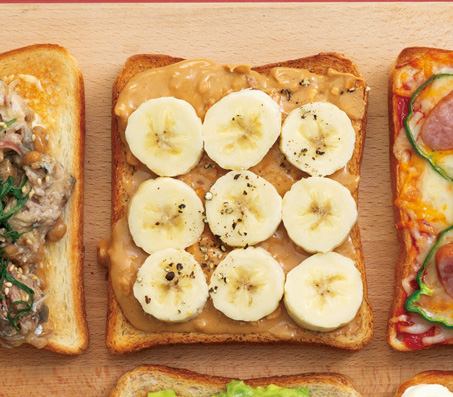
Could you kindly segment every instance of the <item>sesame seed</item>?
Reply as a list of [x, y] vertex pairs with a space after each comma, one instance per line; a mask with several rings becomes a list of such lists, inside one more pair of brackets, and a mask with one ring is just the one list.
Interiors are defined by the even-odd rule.
[[5, 286], [8, 287], [12, 287], [12, 283], [10, 282], [5, 282]]
[[26, 242], [28, 245], [33, 245], [33, 243], [31, 239], [27, 239]]
[[208, 193], [207, 191], [204, 197], [205, 200], [208, 201], [212, 200], [213, 196], [213, 194], [212, 193], [208, 191]]
[[45, 178], [45, 182], [48, 183], [50, 182], [50, 177], [48, 174]]
[[36, 139], [36, 135], [34, 134], [32, 134], [32, 140], [34, 143]]
[[200, 246], [200, 251], [203, 253], [207, 253], [207, 249], [208, 250], [206, 246]]
[[42, 184], [42, 179], [40, 178], [38, 178], [37, 181], [38, 186], [41, 186]]
[[25, 193], [27, 189], [28, 188], [24, 185], [21, 190], [23, 194], [24, 193]]
[[8, 295], [10, 291], [10, 289], [9, 288], [5, 288], [5, 295]]

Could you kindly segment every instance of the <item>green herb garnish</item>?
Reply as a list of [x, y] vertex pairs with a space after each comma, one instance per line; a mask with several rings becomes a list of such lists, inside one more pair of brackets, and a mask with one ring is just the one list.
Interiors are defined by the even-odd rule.
[[[12, 215], [18, 211], [24, 206], [27, 201], [29, 197], [29, 193], [24, 195], [22, 191], [23, 186], [27, 183], [27, 177], [25, 177], [21, 184], [17, 188], [14, 184], [14, 177], [9, 176], [4, 184], [2, 179], [0, 179], [0, 183], [3, 183], [0, 187], [0, 228], [6, 228], [8, 234], [9, 232], [14, 242], [21, 235], [17, 232], [13, 232], [7, 221]], [[6, 213], [4, 212], [5, 208], [3, 201], [3, 198], [10, 193], [17, 201], [14, 207]]]
[[[2, 290], [5, 280], [11, 283], [19, 288], [28, 294], [29, 298], [29, 302], [24, 301], [22, 300], [14, 301], [11, 305], [7, 313], [7, 318], [10, 323], [16, 331], [20, 330], [18, 323], [21, 318], [28, 316], [33, 307], [34, 299], [34, 291], [30, 288], [13, 277], [7, 270], [9, 262], [7, 255], [2, 249], [0, 252], [0, 291]], [[0, 294], [0, 300], [5, 300], [7, 297]], [[15, 307], [18, 307], [15, 313], [13, 312]]]
[[[14, 186], [14, 178], [9, 176], [5, 182], [0, 178], [0, 228], [5, 228], [6, 232], [2, 236], [10, 239], [14, 242], [22, 235], [32, 230], [33, 228], [27, 231], [21, 233], [14, 231], [7, 221], [10, 217], [24, 206], [29, 197], [29, 193], [23, 194], [22, 189], [28, 180], [26, 176], [18, 187]], [[2, 247], [0, 250], [0, 291], [2, 290], [5, 280], [9, 282], [24, 291], [29, 297], [29, 301], [19, 300], [12, 302], [9, 308], [6, 316], [9, 322], [16, 331], [20, 330], [18, 323], [23, 318], [28, 316], [33, 307], [34, 297], [34, 291], [30, 288], [16, 279], [8, 272], [9, 257]], [[16, 199], [16, 203], [12, 209], [5, 213], [5, 207], [3, 200], [7, 195], [11, 195]], [[6, 296], [0, 295], [0, 300], [6, 300]]]
[[[12, 119], [8, 121], [4, 122], [5, 123], [7, 127], [9, 127], [16, 122], [16, 118], [15, 118], [13, 119]], [[1, 124], [0, 126], [0, 130], [1, 132], [4, 128]]]

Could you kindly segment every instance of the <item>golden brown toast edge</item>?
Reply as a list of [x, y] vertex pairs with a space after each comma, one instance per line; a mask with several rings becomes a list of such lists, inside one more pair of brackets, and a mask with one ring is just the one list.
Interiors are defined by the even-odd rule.
[[[182, 369], [177, 369], [156, 365], [141, 365], [127, 372], [120, 377], [116, 385], [110, 392], [110, 397], [127, 397], [133, 395], [137, 397], [146, 397], [148, 392], [157, 391], [164, 386], [168, 388], [173, 386], [178, 396], [185, 397], [184, 391], [195, 387], [204, 394], [197, 397], [207, 397], [224, 391], [226, 384], [236, 379], [206, 375]], [[355, 390], [349, 378], [343, 375], [331, 373], [308, 373], [304, 374], [258, 378], [245, 380], [246, 384], [253, 386], [267, 386], [271, 384], [289, 388], [302, 387], [308, 387], [313, 393], [314, 397], [320, 396], [343, 397], [360, 397], [359, 393]]]
[[[83, 76], [75, 60], [64, 47], [53, 44], [36, 44], [0, 54], [0, 76], [20, 73], [36, 75], [40, 80], [47, 79], [50, 88], [57, 85], [68, 90], [69, 94], [52, 93], [67, 106], [71, 106], [71, 126], [59, 125], [59, 132], [64, 135], [69, 128], [75, 132], [72, 136], [63, 138], [70, 141], [71, 145], [60, 150], [54, 147], [48, 151], [52, 155], [58, 155], [59, 160], [63, 165], [77, 180], [71, 197], [64, 211], [68, 231], [59, 243], [50, 243], [46, 248], [46, 256], [61, 266], [61, 258], [68, 258], [69, 271], [66, 275], [70, 281], [69, 288], [65, 291], [66, 295], [71, 297], [71, 313], [58, 314], [61, 310], [62, 302], [54, 302], [55, 306], [49, 305], [49, 316], [54, 325], [55, 330], [44, 349], [59, 353], [72, 355], [81, 354], [87, 348], [89, 337], [85, 309], [85, 300], [83, 284], [83, 171], [85, 128], [85, 104]], [[48, 284], [56, 289], [64, 283], [52, 271], [46, 275]], [[75, 339], [67, 336], [65, 330], [62, 335], [59, 332], [68, 328], [69, 323], [71, 328], [70, 332], [75, 335]], [[63, 155], [63, 151], [70, 152], [70, 156]], [[68, 316], [72, 319], [68, 322], [64, 319]], [[63, 110], [61, 105], [58, 114]]]
[[407, 388], [421, 384], [438, 384], [442, 385], [446, 387], [453, 392], [453, 372], [449, 371], [426, 371], [416, 375], [408, 380], [402, 383], [398, 388], [394, 397], [401, 397], [404, 392]]
[[[397, 161], [393, 153], [393, 148], [397, 132], [396, 129], [398, 124], [397, 105], [396, 99], [393, 94], [394, 90], [395, 77], [396, 70], [402, 67], [409, 62], [422, 56], [430, 52], [441, 53], [451, 52], [447, 50], [425, 47], [410, 47], [402, 50], [391, 69], [389, 77], [388, 96], [389, 132], [389, 143], [390, 171], [392, 190], [392, 199], [395, 224], [409, 220], [408, 216], [398, 207], [394, 203], [399, 194], [402, 184], [400, 177], [397, 171]], [[407, 228], [397, 228], [397, 235], [399, 246], [399, 256], [395, 268], [395, 277], [392, 303], [389, 315], [389, 320], [387, 332], [387, 338], [389, 343], [395, 350], [402, 351], [412, 351], [397, 337], [396, 324], [390, 321], [396, 314], [397, 310], [406, 299], [405, 293], [402, 287], [402, 282], [410, 273], [408, 264], [409, 258], [409, 252], [412, 246], [412, 238], [410, 232]], [[453, 344], [452, 340], [449, 344]]]
[[[129, 353], [157, 345], [205, 343], [223, 343], [238, 342], [261, 343], [272, 343], [283, 342], [276, 337], [269, 333], [257, 334], [234, 334], [214, 335], [187, 333], [181, 339], [180, 334], [168, 332], [160, 333], [147, 333], [137, 330], [126, 320], [116, 299], [109, 279], [108, 294], [108, 309], [106, 339], [107, 345], [110, 351], [117, 354]], [[165, 66], [183, 60], [165, 55], [153, 55], [141, 54], [130, 57], [126, 62], [113, 87], [112, 102], [112, 224], [121, 218], [126, 207], [124, 199], [126, 194], [121, 182], [124, 176], [133, 172], [133, 168], [125, 162], [125, 152], [118, 133], [116, 121], [113, 111], [119, 94], [132, 76], [150, 68]], [[349, 335], [339, 338], [331, 338], [332, 333], [321, 333], [305, 330], [304, 336], [286, 343], [295, 343], [322, 344], [349, 350], [358, 350], [371, 340], [373, 329], [373, 320], [370, 303], [368, 299], [363, 251], [357, 222], [351, 231], [351, 237], [354, 248], [358, 254], [357, 266], [361, 273], [364, 287], [364, 299], [358, 315], [361, 322], [360, 332], [355, 333], [351, 341]], [[325, 74], [330, 67], [340, 72], [350, 73], [361, 78], [355, 65], [348, 59], [341, 55], [333, 53], [322, 53], [314, 56], [256, 67], [252, 69], [266, 75], [273, 67], [277, 66], [307, 69], [314, 73]], [[357, 137], [353, 156], [348, 165], [352, 172], [358, 172], [362, 158], [365, 134], [366, 116], [366, 110], [360, 126], [360, 133]], [[367, 104], [368, 93], [366, 89], [366, 83], [361, 80], [364, 92], [364, 100]], [[358, 196], [357, 190], [353, 195], [357, 202]]]

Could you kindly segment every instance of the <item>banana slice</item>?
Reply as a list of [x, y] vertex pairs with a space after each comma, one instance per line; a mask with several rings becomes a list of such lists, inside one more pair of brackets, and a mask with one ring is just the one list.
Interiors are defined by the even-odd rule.
[[167, 248], [185, 248], [195, 243], [199, 238], [204, 228], [202, 202], [194, 191], [182, 181], [170, 178], [163, 177], [147, 180], [141, 184], [132, 199], [130, 205], [128, 217], [129, 230], [136, 245], [142, 248], [149, 254]]
[[260, 162], [280, 135], [281, 127], [281, 114], [278, 104], [262, 91], [248, 89], [229, 94], [216, 103], [207, 111], [203, 125], [203, 137], [205, 144], [205, 149], [210, 158], [216, 162], [223, 168], [233, 170], [247, 169]]
[[345, 166], [352, 156], [354, 149], [356, 135], [349, 118], [347, 114], [334, 105], [326, 102], [313, 102], [305, 105], [292, 111], [287, 117], [283, 123], [280, 148], [290, 163], [301, 170], [313, 176], [322, 176], [329, 175]]
[[275, 232], [281, 220], [282, 200], [277, 191], [271, 183], [249, 171], [231, 171], [217, 180], [205, 197], [206, 201], [206, 214], [209, 225], [214, 235], [218, 236], [227, 244], [234, 247], [242, 247], [246, 245], [252, 245], [267, 239]]
[[311, 330], [325, 332], [333, 330], [352, 321], [357, 313], [363, 298], [363, 288], [361, 275], [351, 259], [333, 252], [322, 254], [315, 254], [304, 261], [288, 273], [285, 288], [284, 302], [289, 314], [297, 324]]
[[197, 164], [201, 157], [203, 149], [202, 130], [202, 123], [195, 110], [188, 102], [171, 97], [163, 97], [155, 99], [151, 99], [141, 104], [129, 117], [125, 133], [126, 139], [133, 154], [152, 171], [160, 176], [173, 176], [185, 174]]
[[192, 255], [185, 251], [171, 248], [167, 248], [149, 256], [138, 271], [137, 278], [133, 288], [134, 295], [140, 303], [144, 311], [161, 321], [172, 322], [185, 322], [197, 316], [203, 309], [209, 295], [206, 279], [200, 266]]
[[327, 252], [340, 245], [348, 235], [357, 218], [357, 208], [356, 203], [349, 190], [339, 183], [328, 178], [318, 177], [309, 177], [296, 182], [284, 196], [282, 217], [284, 225], [292, 241], [308, 252]]
[[251, 247], [246, 249], [236, 249], [232, 251], [221, 261], [211, 277], [209, 290], [214, 306], [229, 318], [240, 321], [256, 321], [272, 313], [278, 306], [283, 294], [284, 278], [284, 273], [281, 267], [271, 254], [262, 248], [255, 248]]

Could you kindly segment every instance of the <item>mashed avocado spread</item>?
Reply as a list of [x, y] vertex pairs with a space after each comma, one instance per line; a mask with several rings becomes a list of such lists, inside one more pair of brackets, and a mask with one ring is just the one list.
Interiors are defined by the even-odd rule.
[[[308, 388], [303, 387], [295, 389], [291, 389], [280, 387], [275, 385], [271, 385], [265, 388], [261, 387], [254, 388], [245, 384], [241, 381], [232, 381], [227, 385], [227, 389], [225, 393], [221, 393], [212, 397], [308, 397], [310, 396]], [[176, 393], [172, 390], [166, 390], [153, 393], [148, 393], [148, 397], [177, 397]]]

